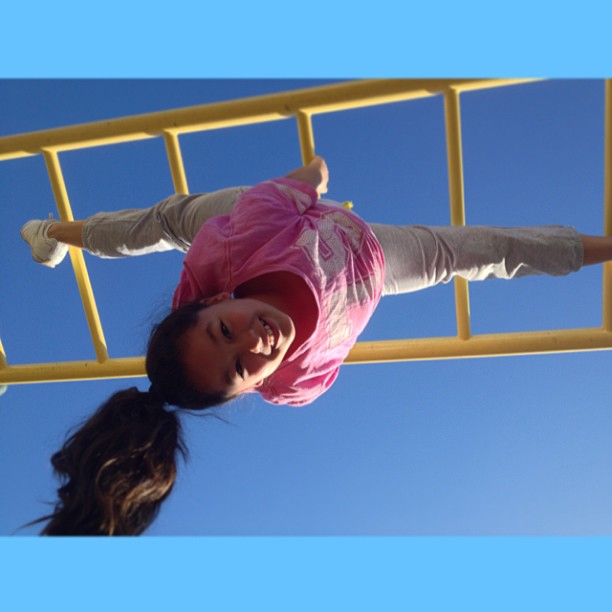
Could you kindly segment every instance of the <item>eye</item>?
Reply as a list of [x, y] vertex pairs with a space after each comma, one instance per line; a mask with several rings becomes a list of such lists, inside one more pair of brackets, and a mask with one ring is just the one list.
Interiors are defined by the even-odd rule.
[[225, 324], [221, 321], [220, 324], [221, 334], [222, 332], [223, 336], [229, 339], [231, 338], [231, 335], [228, 328], [227, 328]]
[[244, 380], [244, 371], [242, 366], [239, 360], [237, 360], [236, 363], [236, 371], [240, 377]]

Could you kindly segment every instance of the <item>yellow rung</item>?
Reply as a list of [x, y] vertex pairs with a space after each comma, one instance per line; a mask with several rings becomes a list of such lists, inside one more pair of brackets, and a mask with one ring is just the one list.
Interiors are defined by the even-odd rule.
[[299, 111], [296, 116], [298, 125], [298, 132], [301, 151], [302, 163], [305, 165], [312, 161], [315, 155], [314, 139], [312, 127], [311, 116], [307, 113]]
[[[98, 361], [103, 362], [108, 359], [108, 353], [97, 308], [83, 255], [80, 249], [73, 247], [69, 247], [69, 253], [79, 289], [96, 354]], [[47, 167], [52, 188], [58, 208], [61, 221], [74, 221], [57, 153], [50, 151], [43, 150], [43, 154]]]
[[166, 130], [163, 134], [174, 187], [176, 193], [181, 194], [188, 195], [189, 191], [181, 152], [177, 134]]
[[[447, 146], [451, 224], [455, 226], [465, 226], [465, 211], [461, 132], [461, 123], [459, 93], [456, 89], [450, 89], [445, 94], [445, 111]], [[460, 339], [467, 340], [471, 335], [469, 296], [468, 282], [462, 278], [454, 278], [456, 312], [457, 334]]]

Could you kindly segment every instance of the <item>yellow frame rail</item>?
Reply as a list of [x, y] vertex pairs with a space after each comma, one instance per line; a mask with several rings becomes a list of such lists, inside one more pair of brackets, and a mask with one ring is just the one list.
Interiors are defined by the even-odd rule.
[[[179, 141], [180, 134], [295, 118], [303, 162], [308, 163], [315, 153], [312, 119], [314, 115], [440, 95], [444, 96], [451, 216], [452, 225], [465, 225], [465, 210], [462, 159], [460, 93], [526, 83], [534, 79], [505, 79], [393, 80], [357, 81], [109, 120], [0, 138], [0, 161], [43, 154], [61, 219], [69, 222], [73, 217], [59, 161], [59, 152], [159, 137], [164, 139], [175, 192], [187, 194], [188, 188]], [[471, 335], [468, 283], [462, 279], [455, 279], [457, 335], [453, 337], [358, 342], [349, 355], [345, 363], [363, 363], [460, 358], [612, 349], [612, 263], [604, 265], [602, 328], [593, 328], [479, 335]], [[144, 357], [109, 358], [101, 324], [82, 253], [71, 246], [70, 255], [96, 354], [96, 360], [22, 365], [10, 365], [0, 341], [0, 385], [61, 381], [145, 376]], [[612, 235], [612, 181], [609, 170], [612, 166], [612, 79], [606, 82], [605, 139], [604, 234]]]

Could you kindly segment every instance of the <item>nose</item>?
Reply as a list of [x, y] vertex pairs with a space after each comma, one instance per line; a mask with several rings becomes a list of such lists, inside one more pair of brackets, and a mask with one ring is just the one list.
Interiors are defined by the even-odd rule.
[[263, 342], [261, 336], [256, 333], [254, 329], [250, 329], [243, 334], [242, 343], [242, 350], [252, 353], [258, 354], [262, 352], [263, 348]]

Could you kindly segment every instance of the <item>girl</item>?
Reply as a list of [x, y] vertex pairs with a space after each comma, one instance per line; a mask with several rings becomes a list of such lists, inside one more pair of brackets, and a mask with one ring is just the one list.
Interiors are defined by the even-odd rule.
[[63, 480], [58, 502], [42, 534], [108, 535], [139, 534], [151, 524], [175, 482], [177, 452], [185, 453], [177, 414], [164, 408], [169, 405], [190, 409], [201, 409], [222, 404], [244, 393], [257, 392], [268, 402], [293, 405], [309, 404], [331, 386], [343, 361], [372, 314], [381, 296], [413, 291], [451, 280], [456, 274], [469, 280], [516, 277], [533, 274], [563, 275], [612, 258], [612, 238], [581, 236], [574, 229], [555, 226], [516, 229], [479, 227], [439, 228], [369, 224], [320, 196], [327, 192], [328, 172], [324, 159], [316, 157], [311, 163], [277, 179], [250, 188], [233, 188], [206, 195], [173, 196], [149, 209], [97, 214], [84, 221], [65, 223], [52, 220], [27, 222], [21, 231], [36, 261], [53, 268], [65, 257], [68, 243], [102, 257], [118, 257], [174, 249], [187, 253], [170, 314], [151, 333], [145, 367], [152, 386], [146, 393], [133, 388], [115, 393], [51, 459], [56, 472]]

